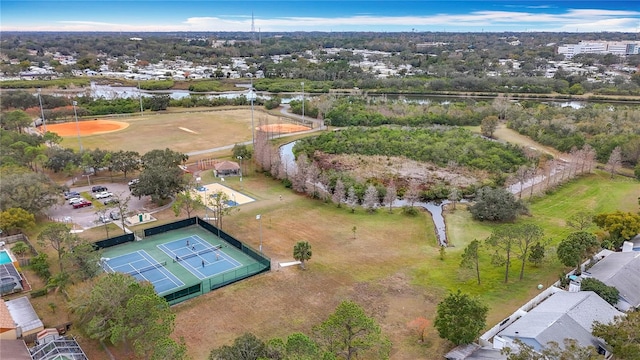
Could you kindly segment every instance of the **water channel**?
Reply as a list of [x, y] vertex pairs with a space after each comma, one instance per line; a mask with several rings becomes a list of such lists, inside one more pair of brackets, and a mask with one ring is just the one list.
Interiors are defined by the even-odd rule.
[[[451, 202], [448, 200], [444, 200], [439, 202], [418, 202], [414, 203], [414, 206], [422, 207], [428, 211], [431, 215], [435, 228], [437, 239], [441, 246], [447, 246], [446, 225], [443, 214], [443, 207]], [[292, 150], [295, 144], [295, 141], [282, 145], [280, 148], [281, 161], [285, 162], [285, 168], [288, 174], [291, 175], [295, 172], [296, 168], [295, 158]], [[407, 203], [403, 200], [396, 200], [393, 204], [394, 207], [402, 207]]]

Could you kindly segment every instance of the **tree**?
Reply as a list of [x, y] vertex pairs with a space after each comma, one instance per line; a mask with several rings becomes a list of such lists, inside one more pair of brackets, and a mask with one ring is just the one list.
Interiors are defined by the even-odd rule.
[[499, 121], [498, 117], [493, 115], [492, 115], [485, 117], [481, 122], [480, 128], [482, 135], [487, 136], [485, 137], [493, 138], [493, 135], [497, 128]]
[[486, 316], [489, 308], [483, 304], [478, 300], [458, 290], [456, 293], [450, 293], [443, 301], [438, 304], [436, 318], [434, 322], [434, 327], [438, 330], [440, 337], [448, 340], [457, 345], [468, 344], [474, 341], [486, 324]]
[[503, 355], [507, 355], [507, 360], [592, 360], [603, 359], [603, 356], [598, 354], [597, 350], [594, 346], [581, 347], [577, 341], [573, 339], [564, 339], [564, 346], [561, 348], [557, 342], [548, 342], [545, 347], [536, 350], [531, 346], [523, 342], [519, 339], [515, 339], [515, 343], [518, 347], [517, 351], [509, 347], [504, 348], [501, 352]]
[[397, 190], [395, 184], [392, 179], [386, 188], [386, 192], [384, 198], [384, 202], [389, 208], [389, 213], [392, 213], [392, 208], [393, 204], [397, 198]]
[[370, 213], [374, 213], [378, 205], [379, 196], [378, 191], [373, 185], [369, 185], [366, 190], [364, 195], [363, 202], [363, 207]]
[[317, 344], [306, 335], [302, 333], [297, 332], [288, 336], [286, 342], [285, 347], [287, 358], [293, 359], [306, 360], [311, 360], [318, 359], [319, 351]]
[[430, 324], [429, 320], [423, 317], [418, 317], [411, 321], [406, 326], [417, 334], [420, 342], [424, 342], [425, 332], [427, 328], [428, 328]]
[[70, 281], [77, 283], [93, 278], [99, 275], [102, 271], [99, 261], [101, 256], [101, 252], [96, 250], [93, 246], [93, 244], [84, 240], [77, 239], [77, 243], [68, 251], [64, 254], [63, 259], [65, 271], [69, 274]]
[[518, 235], [514, 228], [504, 226], [493, 231], [490, 237], [485, 240], [486, 244], [494, 248], [495, 250], [491, 260], [493, 265], [498, 266], [505, 266], [505, 272], [504, 283], [508, 283], [510, 265], [513, 253], [515, 252], [518, 245]]
[[41, 173], [36, 173], [26, 170], [13, 168], [9, 169], [4, 168], [0, 173], [0, 210], [4, 211], [10, 208], [20, 208], [30, 213], [37, 214], [42, 212], [57, 202], [59, 198], [60, 190], [47, 176]]
[[233, 345], [226, 345], [216, 349], [212, 350], [209, 356], [209, 360], [255, 360], [263, 358], [266, 352], [266, 347], [264, 342], [251, 333], [246, 333], [235, 339]]
[[230, 200], [227, 194], [223, 191], [218, 191], [211, 194], [209, 194], [209, 199], [205, 199], [204, 205], [208, 207], [213, 211], [213, 215], [215, 219], [216, 226], [218, 229], [222, 229], [223, 223], [223, 218], [228, 215], [229, 215], [234, 211], [240, 211], [240, 208], [234, 207], [228, 205]]
[[540, 242], [536, 242], [531, 248], [528, 260], [537, 267], [541, 264], [544, 259], [545, 255], [545, 245]]
[[14, 234], [20, 231], [35, 226], [35, 216], [31, 213], [23, 209], [19, 208], [10, 208], [0, 213], [0, 229], [8, 235]]
[[141, 162], [140, 153], [133, 151], [125, 151], [121, 150], [113, 153], [112, 154], [109, 162], [111, 171], [118, 172], [122, 172], [126, 180], [127, 174], [131, 172], [136, 171], [140, 169]]
[[293, 255], [294, 259], [301, 262], [301, 267], [305, 270], [305, 261], [310, 260], [312, 253], [311, 245], [305, 241], [300, 241], [293, 247]]
[[581, 279], [580, 288], [581, 291], [592, 291], [599, 295], [603, 299], [613, 306], [617, 304], [619, 300], [619, 293], [618, 289], [613, 286], [608, 286], [601, 281], [597, 279], [593, 278], [587, 278], [582, 280]]
[[583, 231], [590, 227], [593, 222], [594, 213], [585, 210], [581, 210], [570, 216], [567, 221], [567, 225], [571, 227], [577, 231]]
[[357, 205], [358, 203], [358, 198], [356, 194], [355, 190], [353, 186], [350, 186], [348, 190], [346, 202], [348, 205], [352, 213], [354, 213]]
[[566, 266], [575, 267], [576, 271], [580, 273], [580, 263], [596, 250], [600, 245], [595, 235], [594, 234], [583, 231], [572, 233], [557, 246], [557, 255], [560, 261]]
[[628, 360], [640, 360], [640, 326], [640, 311], [635, 311], [615, 318], [613, 322], [606, 324], [595, 322], [593, 326], [592, 334], [597, 337], [604, 339], [616, 358]]
[[342, 203], [345, 201], [345, 188], [344, 184], [341, 179], [338, 179], [335, 184], [334, 191], [332, 197], [332, 201], [337, 204], [337, 207], [340, 208]]
[[363, 309], [353, 301], [347, 300], [339, 304], [334, 313], [330, 315], [325, 321], [313, 327], [315, 341], [326, 351], [333, 354], [337, 357], [341, 357], [349, 360], [359, 358], [368, 358], [385, 359], [389, 357], [390, 347], [391, 343], [382, 333], [381, 328], [374, 319], [366, 315]]
[[237, 159], [241, 156], [242, 160], [249, 160], [253, 157], [253, 152], [251, 148], [250, 148], [245, 144], [235, 144], [232, 151], [233, 157], [233, 158]]
[[620, 247], [623, 241], [629, 240], [640, 232], [640, 214], [636, 213], [616, 211], [612, 213], [604, 213], [596, 215], [593, 220], [596, 225], [609, 233], [609, 236], [614, 243], [614, 247]]
[[21, 110], [16, 110], [6, 113], [0, 114], [0, 125], [5, 129], [10, 130], [14, 130], [19, 133], [22, 133], [23, 129], [31, 124], [32, 120], [28, 114]]
[[539, 226], [535, 224], [523, 224], [515, 227], [516, 233], [518, 237], [518, 241], [519, 257], [521, 261], [521, 267], [519, 276], [519, 280], [522, 280], [524, 275], [524, 270], [526, 261], [529, 256], [529, 252], [532, 245], [541, 241], [544, 234], [543, 229]]
[[[157, 295], [152, 284], [148, 282], [139, 282], [132, 276], [120, 273], [107, 273], [72, 287], [69, 296], [69, 305], [74, 321], [83, 332], [91, 339], [109, 342], [114, 345], [121, 344], [128, 349], [132, 348], [137, 355], [144, 355], [150, 358], [157, 358], [160, 352], [166, 352], [168, 348], [179, 350], [180, 346], [170, 345], [173, 341], [170, 336], [173, 331], [175, 317], [165, 299]], [[180, 354], [180, 350], [175, 353]]]
[[473, 241], [468, 244], [463, 253], [460, 265], [462, 267], [468, 268], [472, 268], [476, 271], [477, 283], [479, 286], [481, 283], [480, 273], [479, 266], [479, 251], [481, 244], [478, 240], [474, 239]]
[[513, 194], [502, 188], [493, 189], [488, 187], [483, 187], [477, 191], [475, 203], [468, 208], [474, 219], [481, 221], [514, 221], [518, 215], [528, 212], [526, 206], [519, 200], [515, 199]]
[[187, 214], [187, 218], [191, 218], [191, 213], [200, 209], [204, 209], [204, 203], [200, 197], [194, 197], [191, 191], [188, 189], [176, 195], [176, 199], [173, 204], [172, 208], [176, 217], [184, 210]]
[[409, 182], [408, 188], [405, 192], [403, 199], [406, 203], [408, 203], [410, 207], [414, 207], [415, 202], [419, 201], [420, 197], [420, 195], [419, 184], [417, 180], [413, 179], [412, 178]]
[[615, 174], [617, 169], [621, 166], [622, 162], [621, 148], [618, 146], [613, 149], [613, 150], [610, 155], [606, 165], [605, 167], [606, 171], [610, 172], [611, 176], [611, 178], [613, 178]]
[[11, 249], [11, 251], [17, 255], [23, 259], [25, 255], [31, 251], [31, 249], [26, 243], [22, 241], [19, 241], [15, 243]]
[[151, 196], [152, 200], [156, 202], [160, 202], [176, 194], [185, 188], [186, 183], [183, 177], [184, 172], [179, 166], [188, 159], [187, 155], [173, 151], [168, 148], [164, 150], [153, 150], [147, 153], [142, 157], [143, 169], [139, 177], [139, 182], [131, 193], [135, 196]]
[[64, 254], [73, 244], [73, 242], [77, 237], [70, 233], [70, 229], [66, 224], [58, 223], [48, 223], [38, 236], [38, 241], [41, 246], [50, 246], [58, 253], [58, 261], [60, 269], [60, 272], [64, 272], [62, 258]]

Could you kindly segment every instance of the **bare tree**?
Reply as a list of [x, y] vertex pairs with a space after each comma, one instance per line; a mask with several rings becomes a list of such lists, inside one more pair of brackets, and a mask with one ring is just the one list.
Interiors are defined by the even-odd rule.
[[335, 184], [334, 191], [332, 197], [332, 201], [336, 204], [338, 208], [340, 208], [342, 203], [345, 201], [345, 188], [344, 184], [341, 179], [338, 179]]
[[373, 212], [375, 211], [377, 206], [378, 206], [379, 194], [377, 189], [373, 185], [369, 185], [366, 190], [364, 195], [363, 202], [363, 207], [369, 212]]
[[622, 161], [621, 150], [619, 146], [617, 146], [612, 151], [608, 161], [605, 168], [611, 174], [611, 178], [613, 178], [615, 174], [617, 169], [621, 166]]
[[460, 199], [460, 193], [458, 188], [457, 187], [453, 187], [450, 191], [449, 193], [448, 200], [451, 201], [451, 202], [453, 206], [453, 210], [457, 209], [456, 208], [457, 203]]
[[581, 210], [569, 217], [566, 223], [569, 226], [573, 228], [577, 231], [584, 231], [592, 225], [594, 215], [591, 211]]
[[416, 202], [420, 199], [420, 195], [419, 184], [417, 180], [413, 179], [412, 178], [409, 182], [407, 190], [406, 190], [404, 195], [403, 200], [409, 204], [409, 206], [414, 207], [415, 202]]
[[520, 189], [518, 192], [519, 199], [523, 198], [522, 197], [523, 188], [524, 184], [527, 180], [528, 176], [528, 172], [529, 168], [527, 166], [523, 165], [518, 168], [518, 169], [515, 174], [515, 179], [518, 181]]
[[590, 173], [592, 172], [592, 169], [595, 163], [596, 157], [596, 152], [594, 148], [587, 144], [582, 148], [585, 152], [585, 161], [587, 165], [588, 169], [587, 172]]
[[348, 189], [348, 193], [347, 197], [346, 202], [350, 208], [352, 213], [355, 212], [355, 209], [358, 203], [358, 198], [356, 194], [355, 190], [353, 186], [352, 186]]
[[319, 198], [318, 189], [318, 184], [320, 180], [320, 170], [314, 162], [308, 163], [306, 178], [306, 186], [305, 190], [308, 195], [313, 198]]
[[296, 162], [296, 170], [291, 178], [292, 186], [293, 190], [300, 193], [305, 193], [307, 186], [307, 181], [308, 163], [307, 158], [305, 154], [300, 154]]
[[393, 204], [397, 198], [397, 189], [393, 180], [391, 180], [387, 186], [386, 188], [386, 192], [384, 198], [384, 202], [389, 208], [389, 213], [392, 213], [392, 208]]

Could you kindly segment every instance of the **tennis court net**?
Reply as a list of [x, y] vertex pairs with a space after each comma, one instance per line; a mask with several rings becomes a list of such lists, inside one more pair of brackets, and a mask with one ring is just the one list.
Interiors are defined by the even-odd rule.
[[202, 255], [208, 253], [212, 252], [221, 248], [223, 246], [221, 245], [215, 245], [215, 246], [201, 250], [197, 252], [179, 257], [179, 260], [185, 260], [194, 257]]
[[139, 269], [135, 269], [132, 271], [126, 273], [134, 275], [138, 273], [141, 273], [156, 269], [160, 269], [165, 266], [166, 266], [166, 261], [163, 262], [154, 264]]

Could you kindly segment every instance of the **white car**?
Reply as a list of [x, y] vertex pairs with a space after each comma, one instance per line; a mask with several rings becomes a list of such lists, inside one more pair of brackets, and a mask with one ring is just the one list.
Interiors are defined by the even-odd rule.
[[99, 199], [108, 198], [113, 196], [113, 193], [107, 191], [103, 191], [103, 192], [98, 193], [93, 196], [97, 199]]
[[75, 197], [68, 200], [70, 205], [75, 205], [73, 204], [79, 203], [85, 200], [84, 198], [79, 197]]

